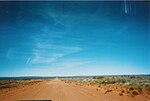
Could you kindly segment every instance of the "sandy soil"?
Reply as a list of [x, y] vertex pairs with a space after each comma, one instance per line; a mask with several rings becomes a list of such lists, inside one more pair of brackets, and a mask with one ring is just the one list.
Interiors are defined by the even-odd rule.
[[140, 95], [135, 96], [137, 97], [130, 97], [125, 95], [121, 96], [117, 95], [119, 94], [115, 92], [109, 92], [111, 93], [104, 94], [104, 92], [100, 90], [96, 90], [95, 87], [87, 86], [82, 85], [82, 86], [74, 84], [75, 83], [66, 83], [58, 79], [56, 79], [49, 81], [45, 81], [43, 82], [39, 85], [34, 85], [29, 87], [21, 88], [23, 89], [18, 89], [4, 93], [0, 95], [0, 101], [8, 101], [25, 100], [47, 100], [51, 99], [53, 101], [150, 101], [150, 99], [145, 97], [146, 96]]

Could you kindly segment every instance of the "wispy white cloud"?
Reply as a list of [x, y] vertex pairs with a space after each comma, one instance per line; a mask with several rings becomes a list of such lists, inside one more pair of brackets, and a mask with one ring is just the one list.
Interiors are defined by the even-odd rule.
[[59, 61], [52, 65], [52, 67], [54, 67], [58, 69], [63, 69], [74, 68], [78, 68], [79, 67], [89, 65], [87, 64], [94, 62], [92, 60], [88, 59], [84, 59], [82, 58], [78, 59], [74, 59], [68, 58], [70, 59], [66, 59]]
[[36, 48], [41, 49], [48, 49], [52, 48], [52, 44], [47, 44], [39, 42], [36, 43]]
[[36, 52], [35, 50], [34, 56], [31, 63], [34, 64], [47, 64], [51, 63], [55, 61], [59, 58], [63, 57], [65, 55], [61, 53], [48, 53], [48, 51], [43, 51], [43, 52], [39, 50], [37, 50]]
[[36, 37], [33, 39], [35, 43], [35, 50], [33, 50], [33, 58], [31, 59], [31, 63], [34, 64], [49, 64], [55, 62], [59, 59], [63, 57], [64, 56], [79, 52], [80, 50], [81, 52], [82, 48], [77, 46], [68, 46], [64, 45], [56, 44], [49, 42], [45, 42], [42, 38], [41, 36], [41, 38], [37, 37], [36, 39]]
[[15, 57], [13, 56], [14, 54], [15, 49], [13, 48], [9, 48], [7, 51], [6, 56], [8, 58], [10, 58]]
[[11, 59], [21, 59], [25, 60], [29, 57], [26, 57], [32, 55], [32, 52], [30, 50], [26, 51], [27, 50], [23, 50], [20, 48], [14, 47], [12, 48], [8, 48], [7, 52], [6, 53], [6, 58]]
[[[68, 16], [61, 15], [63, 14], [58, 15], [58, 14], [54, 16], [55, 12], [49, 14], [49, 13], [47, 14], [43, 12], [45, 16], [44, 15], [44, 19], [48, 19], [50, 17], [54, 18], [54, 25], [57, 30], [57, 27], [61, 29], [61, 28], [65, 28], [61, 32], [54, 29], [50, 27], [45, 25], [40, 28], [40, 31], [36, 34], [37, 35], [32, 37], [33, 43], [35, 46], [33, 50], [33, 55], [30, 61], [31, 64], [49, 64], [57, 62], [57, 61], [65, 56], [71, 55], [75, 53], [79, 52], [83, 50], [78, 44], [73, 44], [76, 42], [78, 42], [82, 40], [81, 38], [77, 37], [68, 36], [68, 32], [70, 27], [70, 21]], [[71, 43], [73, 42], [72, 46], [67, 43], [66, 44], [66, 40]], [[58, 43], [56, 42], [60, 42], [59, 39], [63, 42], [62, 43]], [[62, 17], [56, 17], [57, 15]], [[58, 19], [61, 18], [63, 19]], [[41, 25], [43, 25], [42, 23]], [[67, 19], [69, 20], [66, 20]], [[65, 30], [66, 29], [68, 30]]]
[[27, 65], [29, 63], [31, 58], [28, 58], [26, 62]]

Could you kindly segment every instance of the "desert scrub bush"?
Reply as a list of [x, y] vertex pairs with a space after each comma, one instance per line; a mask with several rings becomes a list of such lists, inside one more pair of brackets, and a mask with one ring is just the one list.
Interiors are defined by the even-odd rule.
[[126, 82], [126, 80], [122, 78], [116, 78], [112, 80], [113, 82], [121, 84]]
[[129, 85], [129, 90], [133, 90], [136, 89], [137, 83], [133, 82], [132, 81]]
[[105, 84], [107, 83], [107, 81], [102, 79], [98, 79], [96, 82], [96, 83]]
[[13, 86], [7, 85], [2, 85], [1, 84], [0, 89], [11, 88]]
[[65, 81], [65, 83], [72, 83], [72, 81]]
[[30, 80], [19, 80], [13, 79], [15, 80], [0, 80], [0, 85], [4, 85], [8, 84], [12, 85], [13, 84], [18, 84], [29, 81]]
[[9, 88], [19, 87], [19, 85], [27, 85], [32, 84], [30, 85], [36, 84], [40, 81], [35, 80], [31, 80], [17, 79], [9, 79], [11, 80], [7, 79], [5, 80], [0, 80], [0, 89], [8, 89], [6, 88], [10, 89]]
[[129, 87], [130, 85], [129, 90], [136, 90], [140, 93], [142, 93], [144, 85], [143, 83], [138, 83], [140, 82], [134, 83], [133, 82], [129, 85]]
[[120, 96], [124, 95], [122, 94], [126, 92], [125, 91], [124, 89], [121, 89], [121, 91], [119, 93]]
[[136, 89], [132, 86], [130, 87], [129, 88], [130, 91]]
[[111, 89], [107, 89], [104, 93], [105, 94], [109, 92], [113, 92], [112, 91]]
[[123, 89], [122, 88], [121, 93], [124, 93], [126, 91]]
[[146, 89], [150, 92], [150, 84], [146, 84], [148, 85], [145, 85]]
[[134, 76], [129, 76], [130, 79], [135, 79], [137, 77], [133, 75]]
[[137, 90], [132, 90], [134, 91], [131, 91], [130, 95], [131, 93], [131, 97], [133, 97], [140, 94], [139, 93]]
[[121, 83], [125, 83], [127, 81], [125, 79], [116, 77], [101, 77], [97, 79], [96, 82], [102, 84], [110, 84]]
[[136, 95], [142, 94], [143, 93], [144, 85], [143, 83], [135, 82], [137, 83], [133, 82], [129, 84], [126, 90], [127, 92], [128, 93], [133, 97]]
[[147, 93], [150, 94], [150, 84], [146, 84], [145, 87], [144, 87]]
[[104, 76], [97, 76], [93, 77], [93, 79], [101, 79], [106, 77]]
[[137, 87], [138, 92], [141, 93], [142, 93], [143, 88], [143, 84], [139, 84]]
[[124, 94], [121, 92], [118, 94], [121, 96]]

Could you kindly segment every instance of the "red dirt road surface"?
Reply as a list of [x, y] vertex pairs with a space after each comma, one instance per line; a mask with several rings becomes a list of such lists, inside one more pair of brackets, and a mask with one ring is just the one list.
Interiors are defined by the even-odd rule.
[[113, 92], [106, 94], [99, 90], [98, 92], [94, 87], [88, 86], [84, 86], [76, 85], [72, 83], [71, 84], [67, 83], [64, 82], [58, 79], [55, 79], [50, 81], [45, 81], [43, 82], [39, 85], [37, 85], [29, 87], [25, 87], [25, 88], [12, 91], [9, 92], [5, 94], [1, 94], [0, 97], [0, 101], [9, 101], [26, 100], [49, 100], [51, 99], [53, 101], [150, 101], [150, 99], [145, 97], [142, 95], [138, 95], [135, 97], [130, 97], [125, 95], [121, 96], [120, 97], [118, 93]]

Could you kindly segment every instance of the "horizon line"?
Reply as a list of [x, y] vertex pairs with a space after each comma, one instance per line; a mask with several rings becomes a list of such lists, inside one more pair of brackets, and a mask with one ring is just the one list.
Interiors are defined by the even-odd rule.
[[53, 77], [87, 77], [100, 76], [150, 76], [150, 72], [149, 74], [114, 74], [100, 75], [65, 75], [59, 76], [61, 75], [51, 76], [0, 76], [0, 78], [31, 78], [29, 77], [33, 78], [35, 77], [36, 78], [40, 78]]

